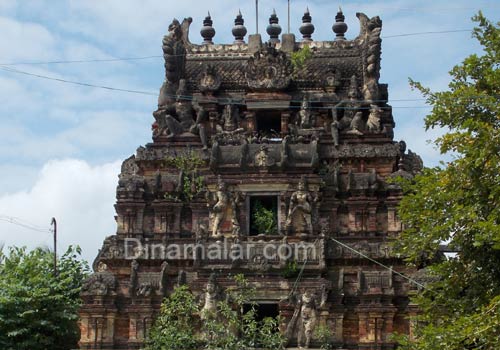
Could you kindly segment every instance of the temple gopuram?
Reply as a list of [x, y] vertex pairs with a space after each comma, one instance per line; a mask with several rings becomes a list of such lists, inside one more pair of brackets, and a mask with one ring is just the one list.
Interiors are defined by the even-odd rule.
[[292, 34], [282, 34], [276, 13], [271, 14], [266, 39], [259, 34], [248, 35], [241, 13], [237, 15], [232, 32], [235, 38], [232, 44], [213, 44], [215, 32], [210, 14], [203, 21], [201, 45], [191, 43], [188, 34], [192, 19], [173, 20], [162, 43], [165, 66], [165, 79], [159, 94], [157, 110], [153, 112], [152, 140], [123, 162], [116, 192], [116, 234], [106, 238], [93, 264], [94, 272], [85, 283], [82, 292], [83, 303], [80, 313], [81, 349], [141, 349], [163, 301], [177, 285], [186, 284], [195, 295], [202, 295], [203, 308], [213, 307], [221, 292], [235, 283], [231, 276], [241, 273], [256, 290], [255, 300], [259, 317], [280, 315], [280, 330], [286, 338], [288, 348], [319, 348], [315, 330], [321, 326], [328, 330], [335, 349], [394, 349], [396, 345], [390, 336], [395, 332], [412, 334], [411, 316], [418, 312], [409, 298], [416, 288], [403, 277], [416, 272], [405, 266], [402, 259], [391, 252], [391, 243], [403, 229], [396, 210], [402, 195], [400, 187], [390, 180], [398, 176], [411, 178], [422, 169], [421, 157], [407, 150], [404, 141], [394, 141], [394, 122], [386, 84], [379, 83], [382, 20], [357, 13], [360, 25], [359, 35], [350, 41], [344, 37], [348, 29], [341, 11], [336, 14], [331, 41], [316, 41], [309, 11], [302, 18], [301, 39]]

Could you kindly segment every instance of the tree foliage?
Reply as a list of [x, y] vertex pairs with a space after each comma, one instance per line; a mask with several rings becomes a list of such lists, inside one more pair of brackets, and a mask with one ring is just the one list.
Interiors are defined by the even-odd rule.
[[53, 252], [40, 248], [30, 251], [25, 248], [9, 248], [8, 254], [0, 254], [0, 348], [7, 350], [43, 350], [47, 349], [62, 350], [75, 348], [80, 334], [77, 324], [80, 301], [79, 295], [82, 283], [88, 271], [88, 267], [86, 263], [79, 260], [80, 252], [79, 248], [70, 248], [58, 261], [58, 275], [54, 276], [53, 265]]
[[302, 48], [296, 51], [291, 54], [291, 62], [294, 69], [294, 74], [297, 74], [299, 70], [303, 68], [307, 60], [309, 60], [312, 56], [312, 51], [309, 45], [304, 45]]
[[179, 286], [162, 304], [160, 314], [153, 327], [149, 335], [148, 344], [148, 349], [153, 350], [168, 350], [172, 349], [185, 350], [197, 349], [200, 344], [195, 329], [197, 323], [194, 315], [199, 311], [195, 297], [186, 286]]
[[201, 306], [197, 299], [189, 290], [187, 286], [178, 286], [169, 297], [164, 300], [160, 314], [151, 330], [147, 344], [147, 350], [194, 349], [242, 350], [256, 348], [264, 350], [269, 349], [283, 349], [284, 338], [278, 331], [278, 319], [268, 317], [259, 322], [257, 318], [257, 312], [256, 305], [252, 300], [255, 290], [242, 275], [235, 275], [235, 285], [226, 290], [226, 298], [217, 303], [217, 314], [200, 320]]
[[[434, 92], [412, 80], [411, 85], [421, 91], [433, 109], [425, 120], [426, 129], [440, 127], [449, 130], [435, 142], [442, 154], [451, 153], [453, 160], [438, 167], [426, 169], [411, 182], [402, 182], [406, 194], [401, 203], [399, 212], [405, 226], [401, 239], [397, 243], [397, 249], [415, 265], [429, 265], [427, 271], [436, 280], [418, 295], [417, 301], [422, 311], [416, 331], [416, 340], [401, 338], [402, 349], [500, 349], [500, 104], [500, 32], [499, 23], [493, 24], [480, 13], [472, 19], [478, 23], [472, 34], [483, 47], [482, 55], [471, 55], [450, 71], [451, 79], [448, 91]], [[433, 260], [443, 242], [458, 252], [454, 258]]]
[[260, 200], [256, 200], [254, 205], [252, 209], [252, 228], [259, 234], [276, 234], [278, 230], [277, 219], [277, 209], [274, 203], [271, 209], [265, 207]]
[[[203, 166], [204, 162], [195, 151], [190, 151], [184, 154], [172, 156], [167, 156], [165, 159], [165, 165], [171, 167], [176, 168], [181, 174], [181, 179], [180, 177], [181, 185], [180, 192], [171, 198], [181, 201], [188, 202], [192, 201], [194, 197], [202, 191], [203, 187], [203, 177], [199, 175], [199, 169]], [[171, 194], [166, 194], [167, 199], [171, 197]]]

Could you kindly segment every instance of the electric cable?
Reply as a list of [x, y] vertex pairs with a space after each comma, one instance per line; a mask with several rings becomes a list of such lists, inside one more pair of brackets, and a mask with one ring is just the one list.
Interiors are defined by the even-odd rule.
[[364, 258], [390, 271], [405, 279], [423, 289], [430, 291], [430, 290], [425, 287], [426, 286], [405, 275], [395, 270], [391, 267], [389, 267], [383, 264], [376, 260], [371, 258], [363, 253], [331, 237], [328, 239], [330, 239], [336, 243], [354, 252]]
[[51, 233], [50, 229], [46, 228], [29, 223], [25, 220], [18, 218], [9, 216], [1, 215], [0, 216], [0, 221], [3, 221], [9, 223], [29, 229], [33, 231], [45, 233]]
[[[115, 58], [110, 58], [96, 59], [92, 58], [88, 59], [75, 59], [65, 60], [43, 61], [21, 62], [10, 62], [0, 63], [0, 65], [5, 66], [28, 65], [62, 64], [87, 63], [99, 63], [125, 61], [132, 61], [145, 60], [159, 58], [163, 58], [163, 55], [150, 55], [148, 56], [129, 57]], [[381, 36], [382, 39], [423, 35], [442, 34], [450, 33], [467, 32], [472, 32], [472, 29], [457, 29], [455, 30], [429, 31], [425, 32], [406, 33], [393, 35]], [[169, 55], [169, 57], [183, 56], [185, 55]]]

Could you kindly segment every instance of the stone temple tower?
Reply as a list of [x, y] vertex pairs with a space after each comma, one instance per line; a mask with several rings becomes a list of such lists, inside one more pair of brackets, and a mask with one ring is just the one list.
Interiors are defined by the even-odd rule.
[[331, 40], [315, 41], [311, 13], [307, 9], [300, 30], [303, 37], [299, 40], [292, 34], [282, 34], [277, 13], [271, 15], [268, 28], [269, 40], [258, 34], [247, 36], [243, 16], [239, 12], [232, 30], [235, 40], [232, 44], [214, 44], [215, 29], [210, 14], [203, 21], [201, 45], [190, 43], [188, 33], [192, 19], [173, 20], [162, 43], [165, 66], [165, 79], [159, 94], [157, 110], [153, 112], [152, 140], [123, 162], [117, 188], [116, 213], [117, 232], [105, 239], [93, 265], [94, 272], [84, 285], [80, 322], [82, 349], [141, 349], [164, 298], [180, 283], [187, 284], [193, 292], [201, 294], [209, 284], [224, 289], [234, 283], [228, 274], [242, 273], [257, 290], [258, 313], [263, 316], [281, 316], [280, 329], [287, 338], [288, 346], [316, 347], [314, 329], [326, 326], [337, 349], [392, 349], [396, 346], [389, 337], [394, 331], [412, 334], [410, 318], [417, 310], [408, 297], [415, 289], [401, 274], [412, 274], [401, 259], [392, 254], [390, 244], [402, 229], [396, 210], [403, 193], [398, 186], [387, 180], [397, 176], [412, 178], [422, 167], [421, 158], [407, 149], [404, 141], [394, 142], [394, 123], [386, 84], [379, 83], [382, 20], [359, 13], [360, 32], [353, 40], [346, 39], [347, 26], [341, 11], [335, 16]]

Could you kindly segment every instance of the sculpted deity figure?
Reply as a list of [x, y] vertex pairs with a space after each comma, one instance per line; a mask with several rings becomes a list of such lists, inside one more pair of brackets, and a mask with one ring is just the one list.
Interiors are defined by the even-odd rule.
[[289, 209], [286, 221], [286, 226], [288, 231], [292, 230], [294, 232], [305, 232], [312, 234], [313, 230], [312, 225], [312, 207], [313, 201], [312, 197], [306, 188], [306, 183], [303, 177], [298, 184], [298, 189], [292, 195], [290, 201]]
[[372, 104], [370, 107], [370, 113], [367, 121], [367, 125], [366, 126], [368, 131], [375, 132], [379, 132], [381, 129], [381, 124], [382, 108], [376, 105]]
[[200, 313], [200, 317], [202, 320], [213, 319], [217, 317], [217, 303], [219, 300], [220, 295], [215, 273], [212, 273], [210, 276], [204, 292], [202, 298], [203, 306]]
[[301, 108], [299, 112], [299, 127], [302, 129], [307, 129], [312, 127], [313, 126], [312, 113], [310, 109], [309, 108], [309, 104], [305, 96], [304, 96], [303, 100], [301, 104]]
[[215, 237], [219, 236], [220, 234], [219, 228], [221, 223], [225, 216], [227, 208], [228, 208], [230, 199], [226, 189], [226, 184], [219, 179], [218, 188], [215, 194], [215, 198], [216, 202], [212, 209], [213, 222], [212, 231], [212, 235]]
[[274, 159], [269, 155], [269, 151], [268, 146], [262, 144], [258, 152], [256, 153], [255, 158], [255, 166], [265, 168], [274, 165]]
[[175, 106], [176, 117], [169, 114], [166, 115], [165, 120], [166, 125], [168, 129], [169, 133], [166, 137], [172, 137], [182, 133], [188, 131], [195, 125], [193, 117], [193, 108], [191, 102], [185, 99], [186, 92], [186, 82], [183, 78], [179, 82], [179, 88], [177, 92], [177, 100]]
[[206, 131], [205, 127], [203, 123], [207, 118], [207, 112], [205, 108], [203, 106], [197, 105], [196, 108], [196, 120], [194, 124], [189, 128], [189, 132], [200, 135], [199, 136], [203, 146], [203, 150], [207, 150], [208, 148], [208, 140]]
[[[339, 142], [339, 131], [344, 130], [351, 134], [362, 135], [365, 125], [362, 112], [359, 109], [361, 103], [357, 100], [359, 93], [357, 85], [356, 76], [351, 76], [351, 83], [348, 92], [348, 99], [340, 101], [339, 103], [332, 107], [331, 111], [332, 117], [332, 122], [330, 126], [333, 141], [335, 146], [338, 146]], [[338, 114], [338, 110], [340, 109], [344, 110], [343, 116], [339, 121]]]
[[285, 333], [287, 338], [290, 339], [294, 331], [297, 336], [298, 346], [301, 348], [309, 348], [318, 322], [318, 309], [322, 308], [326, 302], [327, 296], [326, 286], [323, 285], [319, 295], [309, 290], [306, 291], [296, 298], [295, 305], [295, 311], [288, 325]]

